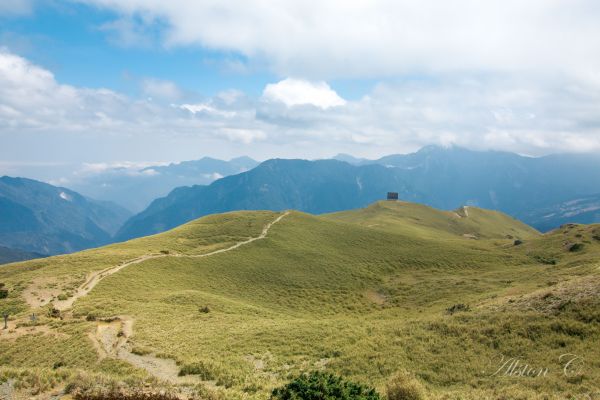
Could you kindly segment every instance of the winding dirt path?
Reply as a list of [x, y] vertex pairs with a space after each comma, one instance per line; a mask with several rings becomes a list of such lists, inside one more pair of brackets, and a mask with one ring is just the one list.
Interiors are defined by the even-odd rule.
[[151, 354], [134, 354], [129, 339], [133, 333], [133, 326], [134, 322], [132, 318], [127, 316], [120, 316], [110, 321], [103, 321], [99, 322], [94, 333], [90, 334], [90, 339], [92, 339], [101, 359], [108, 357], [121, 359], [137, 367], [145, 370], [154, 377], [172, 384], [181, 384], [198, 383], [202, 381], [196, 376], [179, 376], [179, 368], [174, 360], [157, 357]]
[[89, 275], [85, 283], [80, 286], [72, 297], [65, 300], [55, 300], [54, 307], [60, 311], [64, 311], [72, 307], [73, 303], [78, 299], [87, 295], [100, 281], [106, 277], [116, 273], [125, 268], [132, 265], [141, 263], [148, 260], [153, 259], [169, 257], [201, 258], [231, 251], [258, 240], [265, 239], [272, 226], [280, 221], [290, 213], [288, 210], [274, 220], [264, 226], [260, 235], [235, 244], [227, 248], [216, 250], [208, 253], [196, 255], [172, 254], [157, 254], [145, 255], [118, 265], [118, 266], [108, 268], [101, 271], [94, 272]]
[[[152, 354], [134, 354], [129, 338], [133, 335], [133, 328], [134, 320], [127, 316], [120, 316], [108, 321], [99, 321], [94, 332], [90, 332], [89, 336], [101, 359], [107, 357], [121, 359], [137, 367], [145, 370], [154, 377], [172, 384], [185, 384], [202, 382], [198, 376], [179, 376], [179, 368], [174, 360], [170, 359], [159, 358]], [[255, 241], [266, 238], [268, 233], [272, 226], [280, 221], [290, 213], [286, 211], [274, 220], [264, 226], [260, 235], [237, 243], [227, 248], [222, 249], [199, 255], [165, 254], [146, 255], [123, 263], [117, 266], [90, 274], [86, 282], [77, 289], [75, 295], [66, 300], [54, 302], [54, 307], [62, 311], [69, 309], [76, 300], [86, 295], [104, 278], [118, 272], [126, 267], [152, 259], [170, 257], [202, 258], [234, 250]], [[213, 382], [203, 381], [210, 386]]]
[[53, 302], [54, 308], [63, 311], [71, 308], [74, 302], [78, 299], [86, 295], [104, 278], [118, 272], [122, 269], [131, 265], [140, 263], [150, 259], [159, 258], [169, 256], [166, 254], [162, 254], [158, 255], [146, 255], [121, 264], [115, 267], [111, 267], [103, 270], [91, 273], [88, 277], [85, 283], [80, 286], [72, 297], [70, 297], [65, 300], [56, 300]]

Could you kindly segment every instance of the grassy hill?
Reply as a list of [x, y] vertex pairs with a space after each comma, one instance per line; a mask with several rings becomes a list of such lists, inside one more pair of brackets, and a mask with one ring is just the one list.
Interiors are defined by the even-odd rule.
[[[500, 213], [470, 207], [451, 213], [407, 203], [383, 202], [361, 210], [318, 216], [293, 211], [284, 213], [249, 211], [207, 216], [165, 233], [74, 254], [0, 266], [0, 280], [9, 291], [7, 299], [0, 299], [0, 311], [11, 313], [10, 329], [0, 332], [0, 380], [26, 391], [87, 388], [91, 386], [174, 387], [179, 393], [207, 398], [240, 399], [267, 399], [272, 389], [282, 385], [299, 372], [323, 369], [383, 390], [388, 379], [399, 370], [408, 370], [422, 383], [431, 399], [565, 399], [597, 392], [600, 379], [600, 299], [600, 226], [571, 226], [543, 235]], [[499, 370], [501, 357], [516, 357], [536, 369], [549, 369], [544, 376], [507, 376]], [[581, 369], [565, 376], [559, 357], [566, 353], [579, 355], [586, 360]], [[28, 317], [35, 312], [38, 317], [34, 323]]]
[[387, 231], [393, 233], [415, 236], [436, 240], [451, 238], [458, 236], [474, 239], [484, 238], [527, 239], [538, 236], [539, 232], [525, 224], [500, 212], [465, 206], [453, 211], [442, 211], [421, 204], [398, 201], [376, 202], [367, 208], [330, 214], [326, 218], [337, 221], [352, 223], [364, 227]]

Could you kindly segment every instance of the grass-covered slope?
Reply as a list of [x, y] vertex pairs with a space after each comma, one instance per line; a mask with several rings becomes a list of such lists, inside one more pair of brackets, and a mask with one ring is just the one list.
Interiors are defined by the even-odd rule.
[[381, 201], [373, 204], [366, 208], [330, 214], [325, 217], [332, 220], [356, 224], [364, 227], [386, 231], [399, 234], [414, 235], [434, 240], [460, 236], [475, 239], [483, 238], [526, 239], [538, 236], [539, 232], [525, 224], [500, 212], [465, 206], [454, 211], [442, 211], [420, 204], [398, 201]]
[[[461, 217], [405, 203], [380, 203], [363, 210], [317, 217], [305, 213], [241, 212], [205, 217], [165, 233], [99, 249], [0, 267], [0, 280], [9, 290], [8, 298], [0, 301], [0, 311], [11, 312], [11, 329], [0, 334], [0, 380], [12, 377], [25, 386], [84, 385], [88, 382], [124, 381], [129, 385], [146, 382], [159, 387], [164, 381], [205, 397], [267, 399], [272, 389], [299, 372], [324, 369], [373, 386], [382, 391], [388, 378], [399, 370], [410, 370], [425, 387], [430, 398], [500, 399], [531, 398], [565, 399], [598, 391], [600, 352], [596, 346], [600, 338], [600, 240], [594, 238], [599, 227], [577, 227], [543, 236], [500, 214], [469, 208]], [[63, 319], [46, 317], [46, 300], [54, 296], [64, 299], [75, 295], [87, 276], [144, 256], [149, 257], [100, 278], [94, 287], [62, 312]], [[547, 376], [533, 377], [494, 375], [500, 357], [516, 357], [536, 368], [548, 368]], [[567, 352], [585, 357], [585, 369], [565, 377], [558, 357]], [[563, 242], [577, 239], [585, 245], [573, 251]], [[26, 317], [34, 311], [40, 316], [33, 328]], [[584, 292], [569, 297], [582, 281], [586, 284]], [[515, 247], [514, 237], [524, 241]]]

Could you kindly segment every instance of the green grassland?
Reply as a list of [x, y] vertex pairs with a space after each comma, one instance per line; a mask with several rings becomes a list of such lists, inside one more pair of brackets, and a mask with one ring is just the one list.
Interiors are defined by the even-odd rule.
[[[600, 393], [600, 226], [568, 226], [544, 235], [500, 213], [470, 207], [450, 213], [404, 202], [379, 202], [365, 209], [319, 216], [292, 211], [269, 229], [267, 237], [229, 251], [204, 257], [175, 257], [204, 254], [259, 235], [265, 225], [282, 214], [270, 212], [238, 212], [205, 217], [165, 233], [75, 254], [0, 266], [0, 280], [9, 290], [9, 297], [0, 301], [0, 311], [9, 311], [14, 325], [10, 334], [0, 334], [0, 381], [9, 379], [29, 391], [97, 381], [104, 385], [165, 385], [150, 373], [120, 358], [100, 357], [91, 337], [101, 319], [124, 315], [133, 320], [133, 334], [127, 339], [134, 352], [176, 361], [178, 369], [198, 378], [185, 389], [202, 397], [232, 399], [267, 399], [274, 387], [280, 386], [299, 372], [323, 369], [383, 390], [388, 379], [399, 370], [408, 370], [422, 383], [431, 399], [556, 399], [585, 398]], [[25, 300], [37, 284], [42, 295], [70, 295], [90, 274], [147, 254], [165, 254], [125, 268], [103, 279], [61, 319], [46, 317], [47, 304], [37, 309]], [[535, 368], [548, 368], [546, 376], [511, 376], [496, 374], [501, 356], [516, 357]], [[586, 361], [578, 372], [565, 375], [558, 357], [567, 353], [579, 355]], [[29, 334], [27, 316], [34, 311], [40, 316]]]

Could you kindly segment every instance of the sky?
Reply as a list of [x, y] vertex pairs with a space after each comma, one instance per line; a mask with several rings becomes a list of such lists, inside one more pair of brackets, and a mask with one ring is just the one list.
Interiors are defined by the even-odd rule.
[[510, 151], [533, 156], [566, 152], [600, 152], [600, 2], [593, 0], [447, 0], [278, 0], [274, 1], [254, 0], [1, 0], [0, 5], [0, 174], [18, 175], [88, 163], [140, 165], [196, 159], [205, 156], [227, 159], [245, 154], [259, 160], [271, 158], [326, 158], [342, 152], [371, 159], [394, 153], [408, 153], [430, 144]]

